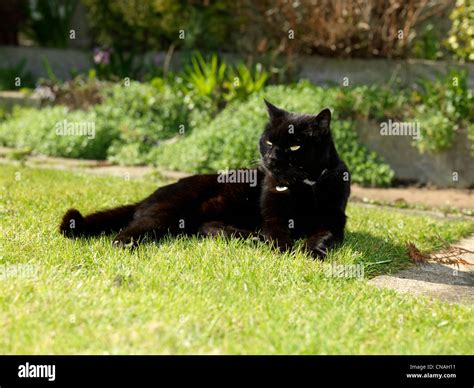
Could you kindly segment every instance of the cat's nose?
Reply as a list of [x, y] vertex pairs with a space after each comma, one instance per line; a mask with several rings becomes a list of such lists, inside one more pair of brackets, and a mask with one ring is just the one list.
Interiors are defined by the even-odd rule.
[[272, 153], [267, 156], [268, 163], [272, 164], [276, 163], [277, 159], [276, 155], [273, 153]]
[[269, 167], [272, 168], [274, 168], [278, 163], [277, 158], [273, 157], [269, 157], [271, 158], [268, 158], [268, 162], [267, 162]]
[[268, 156], [270, 160], [274, 160], [273, 161], [277, 160], [277, 156], [276, 149], [271, 149]]

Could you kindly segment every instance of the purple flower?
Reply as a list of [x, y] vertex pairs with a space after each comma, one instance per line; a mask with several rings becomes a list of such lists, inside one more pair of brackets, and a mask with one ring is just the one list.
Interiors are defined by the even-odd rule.
[[95, 48], [94, 50], [94, 54], [93, 59], [95, 64], [108, 65], [110, 62], [110, 57], [111, 51], [112, 50], [108, 49]]
[[34, 95], [35, 95], [41, 100], [45, 100], [54, 101], [56, 96], [54, 92], [50, 86], [37, 86], [34, 91]]

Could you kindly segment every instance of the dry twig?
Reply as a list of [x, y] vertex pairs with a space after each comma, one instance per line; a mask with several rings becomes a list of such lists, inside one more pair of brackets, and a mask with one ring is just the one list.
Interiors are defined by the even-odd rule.
[[469, 253], [474, 253], [474, 252], [464, 248], [449, 245], [446, 249], [439, 253], [435, 253], [423, 252], [418, 249], [413, 242], [407, 242], [406, 247], [408, 251], [409, 256], [415, 264], [427, 263], [428, 261], [432, 261], [443, 264], [454, 265], [458, 266], [460, 265], [474, 265], [474, 263], [469, 262], [460, 257], [462, 254]]

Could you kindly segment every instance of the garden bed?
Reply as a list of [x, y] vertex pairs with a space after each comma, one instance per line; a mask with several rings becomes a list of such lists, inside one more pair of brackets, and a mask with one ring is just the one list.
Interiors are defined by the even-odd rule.
[[[259, 158], [257, 143], [267, 119], [264, 98], [289, 111], [316, 113], [327, 106], [332, 109], [332, 132], [338, 152], [351, 169], [352, 182], [368, 186], [390, 186], [394, 180], [427, 183], [450, 187], [473, 187], [473, 176], [469, 168], [474, 150], [474, 92], [468, 85], [468, 73], [453, 70], [447, 75], [434, 81], [420, 80], [417, 88], [407, 89], [396, 82], [383, 86], [318, 86], [306, 81], [281, 85], [265, 85], [271, 79], [270, 73], [261, 66], [231, 65], [215, 56], [208, 58], [195, 54], [183, 72], [155, 75], [149, 82], [139, 82], [126, 79], [115, 83], [97, 78], [95, 69], [66, 83], [53, 79], [41, 85], [36, 91], [42, 98], [42, 109], [18, 108], [0, 118], [0, 144], [47, 155], [89, 159], [102, 159], [125, 165], [154, 165], [167, 169], [192, 173], [204, 173], [255, 165]], [[416, 126], [418, 136], [384, 136], [379, 127], [393, 124]], [[106, 67], [99, 67], [103, 75], [110, 75]]]

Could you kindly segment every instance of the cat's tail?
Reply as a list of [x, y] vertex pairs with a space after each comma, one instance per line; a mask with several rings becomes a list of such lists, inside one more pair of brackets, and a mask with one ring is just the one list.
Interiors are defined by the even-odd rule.
[[84, 236], [93, 236], [98, 235], [103, 232], [108, 232], [117, 231], [126, 226], [133, 218], [137, 205], [133, 204], [97, 212], [91, 214], [84, 217], [77, 209], [69, 209], [64, 215], [61, 223], [59, 229], [62, 234], [67, 237]]

